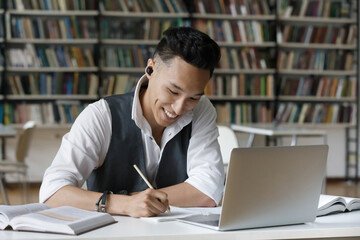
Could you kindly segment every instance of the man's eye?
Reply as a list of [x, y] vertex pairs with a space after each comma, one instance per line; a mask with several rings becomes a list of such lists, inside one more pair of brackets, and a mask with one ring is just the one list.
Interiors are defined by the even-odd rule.
[[177, 95], [178, 93], [173, 91], [170, 89], [168, 89], [169, 92], [174, 95]]

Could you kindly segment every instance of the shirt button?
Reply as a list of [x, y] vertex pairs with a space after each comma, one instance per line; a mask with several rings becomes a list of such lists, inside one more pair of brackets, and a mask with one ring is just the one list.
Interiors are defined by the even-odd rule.
[[154, 140], [152, 139], [154, 138], [150, 137], [149, 136], [150, 140]]

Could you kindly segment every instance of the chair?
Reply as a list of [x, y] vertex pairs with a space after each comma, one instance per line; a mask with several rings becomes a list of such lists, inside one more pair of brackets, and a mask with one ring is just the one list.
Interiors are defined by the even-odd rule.
[[218, 140], [220, 147], [221, 153], [222, 155], [225, 172], [227, 172], [227, 169], [231, 154], [232, 149], [235, 148], [239, 147], [238, 141], [235, 133], [230, 127], [222, 125], [218, 125], [219, 135]]
[[26, 157], [27, 157], [32, 137], [36, 124], [34, 121], [27, 121], [23, 126], [17, 137], [17, 141], [15, 151], [15, 159], [11, 159], [6, 156], [4, 160], [0, 161], [0, 188], [5, 204], [9, 204], [9, 201], [6, 192], [4, 184], [5, 176], [6, 174], [10, 174], [17, 173], [19, 177], [19, 183], [20, 181], [20, 176], [23, 175], [23, 199], [26, 203], [27, 197], [27, 170], [28, 166], [25, 162]]

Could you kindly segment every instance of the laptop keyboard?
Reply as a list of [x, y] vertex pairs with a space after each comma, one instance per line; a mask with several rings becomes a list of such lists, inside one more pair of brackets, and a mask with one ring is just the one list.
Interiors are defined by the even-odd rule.
[[197, 221], [200, 223], [212, 226], [219, 226], [219, 220], [214, 220], [210, 221]]
[[181, 219], [190, 222], [199, 223], [203, 224], [217, 227], [218, 225], [219, 227], [219, 223], [220, 215], [218, 214], [212, 214], [208, 215], [199, 215], [187, 217]]

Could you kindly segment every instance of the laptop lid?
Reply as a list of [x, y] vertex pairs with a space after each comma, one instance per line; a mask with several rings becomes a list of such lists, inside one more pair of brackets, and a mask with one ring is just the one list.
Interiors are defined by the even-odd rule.
[[322, 185], [325, 175], [328, 146], [325, 145], [309, 146], [271, 147], [245, 148], [236, 148], [232, 150], [226, 181], [221, 214], [207, 216], [203, 215], [192, 216], [179, 219], [180, 221], [217, 230], [230, 230], [294, 224], [309, 222], [314, 221], [316, 217], [318, 203]]
[[236, 148], [232, 150], [227, 176], [223, 200], [223, 204], [218, 230], [228, 230], [272, 226], [294, 224], [309, 222], [314, 221], [316, 217], [318, 203], [322, 185], [325, 176], [328, 147], [327, 145], [315, 145], [311, 146], [258, 147], [246, 148]]

